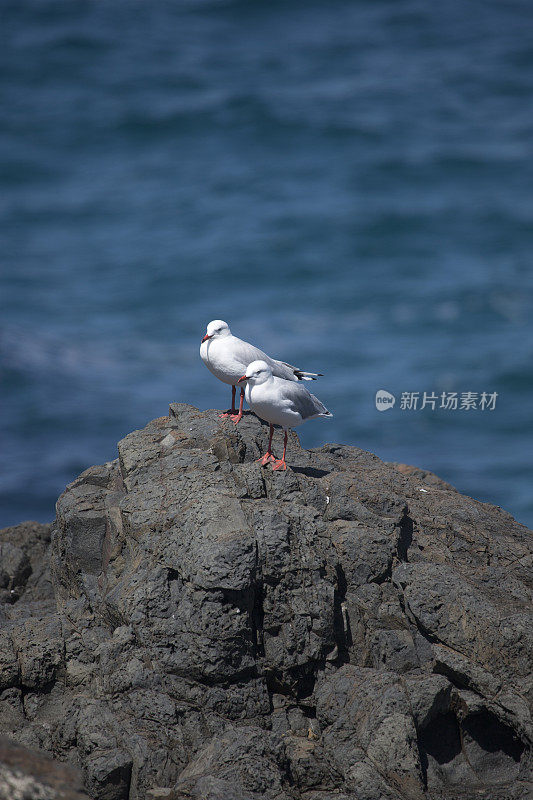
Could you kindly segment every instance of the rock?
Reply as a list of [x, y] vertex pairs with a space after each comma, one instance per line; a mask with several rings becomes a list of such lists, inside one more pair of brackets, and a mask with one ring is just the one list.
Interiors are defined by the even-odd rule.
[[0, 800], [88, 800], [88, 795], [83, 792], [81, 777], [76, 770], [58, 762], [41, 752], [33, 751], [16, 744], [4, 736], [0, 736]]
[[29, 560], [22, 550], [22, 549], [13, 545], [9, 542], [0, 542], [0, 589], [6, 602], [14, 602], [19, 591], [25, 586], [27, 579], [31, 573], [31, 568]]
[[49, 572], [49, 559], [47, 553], [50, 542], [51, 524], [43, 525], [36, 522], [26, 522], [0, 531], [0, 602], [14, 603], [23, 596], [25, 600], [35, 599], [37, 600], [53, 598], [53, 594]]
[[230, 797], [254, 800], [261, 798], [268, 800], [289, 800], [290, 796], [286, 792], [289, 764], [282, 739], [262, 729], [249, 726], [236, 728], [228, 727], [223, 735], [214, 738], [183, 771], [175, 787], [176, 796], [220, 799]]
[[[382, 794], [393, 796], [394, 790], [407, 797], [423, 797], [424, 779], [417, 746], [417, 733], [414, 718], [404, 684], [396, 673], [386, 672], [345, 665], [317, 686], [317, 717], [322, 727], [324, 744], [329, 753], [334, 757], [338, 768], [344, 776], [346, 784], [354, 793], [361, 792], [370, 796]], [[373, 774], [372, 786], [365, 789], [360, 785], [360, 774]]]
[[190, 406], [173, 404], [168, 417], [157, 419], [120, 441], [117, 460], [85, 471], [59, 498], [53, 529], [28, 522], [0, 532], [0, 628], [0, 732], [80, 768], [88, 796], [102, 800], [157, 798], [227, 800], [423, 800], [525, 800], [533, 790], [531, 759], [533, 562], [531, 533], [502, 510], [465, 497], [432, 474], [406, 465], [388, 464], [357, 448], [335, 445], [304, 451], [293, 434], [289, 439], [287, 473], [274, 473], [254, 462], [266, 449], [269, 427], [247, 412], [237, 427]]

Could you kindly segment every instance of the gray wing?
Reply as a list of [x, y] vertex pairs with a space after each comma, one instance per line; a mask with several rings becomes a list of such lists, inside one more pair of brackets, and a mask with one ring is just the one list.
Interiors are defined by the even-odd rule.
[[233, 351], [240, 361], [248, 366], [251, 363], [256, 360], [263, 360], [270, 364], [272, 363], [272, 359], [257, 347], [236, 337], [233, 337]]
[[289, 365], [271, 358], [265, 353], [258, 348], [249, 343], [242, 340], [237, 337], [233, 337], [234, 339], [233, 345], [235, 354], [243, 364], [247, 366], [254, 361], [258, 360], [262, 360], [268, 363], [272, 370], [274, 376], [291, 381], [297, 381], [298, 379], [295, 373], [295, 368]]
[[268, 359], [270, 365], [274, 376], [282, 378], [286, 380], [295, 381], [299, 380], [298, 374], [300, 371], [291, 365], [277, 360]]
[[309, 419], [318, 416], [322, 416], [331, 417], [332, 415], [316, 396], [310, 393], [305, 387], [298, 383], [287, 383], [283, 388], [283, 396], [290, 401], [292, 409], [300, 414], [303, 420]]

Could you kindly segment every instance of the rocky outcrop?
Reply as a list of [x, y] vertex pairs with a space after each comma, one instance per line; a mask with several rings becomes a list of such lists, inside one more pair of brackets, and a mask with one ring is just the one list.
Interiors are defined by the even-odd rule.
[[0, 735], [0, 800], [89, 800], [88, 795], [83, 792], [81, 777], [77, 770], [53, 760], [51, 757], [41, 752], [30, 750]]
[[291, 437], [287, 473], [272, 472], [254, 462], [266, 448], [268, 428], [249, 412], [237, 427], [186, 405], [171, 405], [169, 417], [158, 419], [120, 441], [118, 460], [85, 471], [60, 497], [50, 545], [48, 526], [24, 525], [0, 533], [1, 642], [0, 647], [0, 732], [82, 769], [86, 793], [99, 800], [157, 798], [220, 800], [426, 800], [448, 799], [525, 800], [533, 792], [531, 753], [533, 688], [532, 534], [502, 510], [465, 497], [430, 473], [381, 460], [357, 448], [333, 445], [305, 452]]

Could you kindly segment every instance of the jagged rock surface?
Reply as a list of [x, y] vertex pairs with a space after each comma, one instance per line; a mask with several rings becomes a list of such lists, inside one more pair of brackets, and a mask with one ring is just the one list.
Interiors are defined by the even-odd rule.
[[86, 471], [60, 497], [50, 545], [50, 526], [26, 524], [0, 532], [0, 626], [0, 733], [82, 768], [86, 793], [98, 800], [168, 797], [177, 800], [386, 800], [523, 800], [532, 796], [531, 713], [533, 699], [532, 534], [501, 509], [466, 498], [430, 473], [381, 460], [357, 448], [333, 445], [304, 452], [294, 435], [289, 443], [287, 473], [274, 472], [253, 462], [266, 448], [268, 427], [248, 413], [237, 427], [186, 405], [172, 405], [169, 414], [120, 441], [118, 460]]

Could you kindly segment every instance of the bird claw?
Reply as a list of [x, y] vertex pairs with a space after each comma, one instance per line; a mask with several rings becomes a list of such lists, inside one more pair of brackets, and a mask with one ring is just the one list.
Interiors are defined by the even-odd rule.
[[218, 417], [227, 419], [228, 418], [232, 418], [236, 413], [235, 411], [231, 411], [230, 409], [230, 411], [222, 413], [219, 414]]
[[267, 452], [265, 455], [258, 459], [256, 460], [262, 465], [260, 466], [264, 466], [266, 465], [271, 461], [276, 461], [275, 457], [270, 453]]
[[274, 463], [273, 462], [272, 469], [273, 471], [280, 470], [285, 471], [287, 468], [286, 462], [282, 459], [277, 460], [273, 459]]
[[235, 414], [231, 414], [229, 418], [236, 424], [239, 422], [243, 415], [241, 414], [243, 413], [237, 413]]

